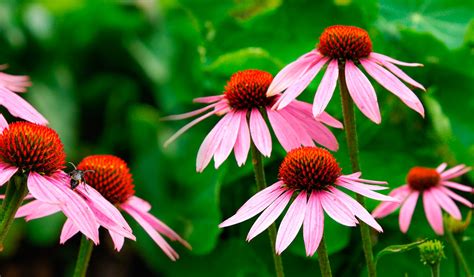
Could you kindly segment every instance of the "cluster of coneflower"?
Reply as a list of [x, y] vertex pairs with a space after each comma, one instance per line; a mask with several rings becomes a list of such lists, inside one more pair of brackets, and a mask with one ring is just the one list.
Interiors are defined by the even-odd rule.
[[[336, 25], [324, 30], [315, 49], [303, 55], [285, 67], [273, 78], [272, 74], [256, 69], [243, 70], [232, 75], [221, 95], [196, 98], [194, 102], [206, 104], [203, 108], [185, 114], [169, 116], [163, 119], [176, 120], [199, 116], [183, 127], [164, 144], [169, 144], [193, 126], [214, 115], [221, 118], [205, 138], [197, 153], [196, 170], [201, 173], [213, 159], [216, 169], [233, 153], [239, 166], [245, 164], [250, 151], [259, 192], [253, 196], [232, 216], [220, 224], [221, 228], [240, 223], [260, 214], [248, 233], [248, 241], [268, 228], [275, 253], [274, 258], [277, 276], [284, 276], [280, 254], [291, 244], [302, 227], [306, 254], [311, 257], [317, 251], [322, 276], [331, 276], [331, 270], [324, 240], [324, 215], [343, 225], [353, 227], [360, 224], [362, 242], [369, 275], [376, 276], [369, 226], [381, 233], [383, 228], [374, 218], [384, 217], [400, 207], [399, 220], [401, 232], [407, 232], [419, 197], [421, 195], [427, 220], [437, 235], [445, 233], [442, 209], [454, 219], [461, 220], [461, 213], [455, 201], [472, 208], [472, 203], [451, 189], [472, 193], [473, 188], [450, 180], [470, 171], [469, 167], [459, 165], [446, 170], [447, 164], [443, 163], [436, 168], [415, 167], [408, 171], [407, 183], [395, 189], [387, 196], [377, 192], [387, 188], [386, 182], [362, 179], [359, 164], [356, 128], [354, 117], [354, 103], [364, 115], [377, 124], [382, 122], [375, 89], [361, 69], [413, 110], [424, 116], [423, 104], [409, 87], [425, 90], [423, 86], [404, 73], [398, 66], [422, 66], [416, 63], [406, 63], [372, 51], [372, 43], [367, 32], [357, 27]], [[71, 175], [62, 171], [65, 167], [65, 154], [59, 137], [42, 116], [14, 92], [22, 92], [30, 84], [27, 77], [2, 74], [0, 78], [0, 92], [6, 100], [2, 103], [12, 115], [28, 121], [9, 123], [0, 114], [0, 186], [8, 182], [0, 219], [0, 243], [2, 243], [14, 217], [24, 217], [29, 220], [61, 212], [67, 217], [59, 240], [63, 243], [78, 232], [84, 235], [81, 247], [99, 243], [99, 226], [107, 229], [118, 251], [122, 248], [124, 238], [135, 239], [131, 229], [121, 214], [120, 209], [131, 215], [172, 260], [179, 257], [161, 235], [190, 247], [188, 243], [150, 213], [151, 205], [135, 195], [133, 181], [126, 163], [113, 155], [97, 155], [86, 157], [76, 166], [83, 176], [82, 185], [71, 188]], [[270, 128], [287, 154], [281, 164], [277, 178], [271, 186], [266, 185], [263, 158], [271, 156], [273, 143]], [[330, 151], [338, 151], [338, 142], [329, 128], [345, 128], [347, 147], [352, 166], [351, 170], [345, 174]], [[338, 83], [340, 89], [343, 117], [342, 123], [324, 111], [333, 95]], [[315, 95], [313, 105], [296, 100], [322, 69], [326, 69]], [[383, 201], [371, 214], [366, 210], [364, 197]], [[276, 231], [275, 221], [289, 206]]]

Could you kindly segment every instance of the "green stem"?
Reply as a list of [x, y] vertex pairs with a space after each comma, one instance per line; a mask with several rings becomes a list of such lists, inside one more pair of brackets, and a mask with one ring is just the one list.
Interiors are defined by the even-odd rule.
[[[256, 180], [257, 188], [260, 191], [267, 187], [265, 177], [263, 162], [263, 158], [261, 154], [252, 141], [251, 146], [252, 162], [255, 176]], [[284, 275], [283, 265], [282, 261], [281, 256], [277, 255], [275, 249], [276, 231], [276, 227], [274, 223], [268, 228], [268, 231], [275, 268], [276, 276], [281, 277], [285, 276]]]
[[440, 277], [440, 263], [437, 263], [433, 265], [432, 264], [431, 269], [432, 277]]
[[332, 276], [329, 258], [327, 252], [325, 241], [323, 236], [317, 250], [318, 256], [318, 260], [320, 267], [321, 275], [324, 277], [330, 277]]
[[[346, 134], [346, 139], [352, 168], [352, 172], [356, 172], [360, 171], [359, 158], [358, 143], [353, 101], [350, 96], [348, 90], [345, 78], [344, 68], [344, 64], [339, 64], [339, 81], [344, 121], [344, 126]], [[376, 277], [376, 271], [372, 249], [372, 245], [369, 226], [360, 220], [360, 228], [363, 248], [368, 270], [368, 276], [372, 277]], [[356, 200], [365, 208], [365, 197], [356, 193]]]
[[460, 247], [449, 228], [445, 228], [445, 236], [447, 241], [450, 245], [456, 258], [461, 265], [466, 275], [466, 276], [470, 277], [473, 276], [461, 250]]
[[91, 255], [93, 248], [93, 243], [92, 241], [88, 239], [83, 235], [81, 239], [81, 242], [77, 260], [73, 276], [76, 277], [82, 277], [86, 276], [86, 274]]
[[25, 196], [27, 195], [28, 191], [26, 182], [26, 178], [14, 175], [10, 180], [7, 185], [6, 193], [5, 198], [2, 204], [2, 209], [0, 213], [0, 251], [4, 250], [3, 249], [4, 242], [12, 224], [14, 220], [16, 212], [22, 203]]

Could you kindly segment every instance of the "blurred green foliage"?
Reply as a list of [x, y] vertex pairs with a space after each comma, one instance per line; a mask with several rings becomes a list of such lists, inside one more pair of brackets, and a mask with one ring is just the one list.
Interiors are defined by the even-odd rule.
[[[136, 224], [137, 242], [126, 242], [126, 249], [141, 257], [154, 272], [169, 276], [266, 276], [274, 274], [266, 234], [249, 243], [244, 242], [252, 221], [221, 230], [216, 226], [226, 217], [232, 215], [255, 190], [250, 161], [242, 168], [237, 167], [232, 157], [217, 171], [210, 165], [202, 174], [195, 173], [195, 158], [200, 144], [218, 118], [206, 120], [167, 148], [162, 143], [185, 122], [160, 122], [160, 117], [199, 108], [191, 102], [194, 97], [220, 94], [229, 76], [239, 70], [258, 68], [275, 74], [286, 64], [312, 49], [324, 28], [336, 24], [356, 25], [369, 31], [376, 51], [406, 61], [423, 63], [425, 68], [405, 68], [406, 72], [426, 86], [427, 92], [416, 91], [427, 109], [426, 119], [421, 118], [387, 91], [376, 85], [383, 121], [378, 127], [357, 112], [363, 174], [368, 179], [387, 180], [392, 188], [403, 184], [408, 170], [415, 165], [434, 167], [444, 161], [474, 165], [474, 96], [474, 2], [458, 0], [336, 0], [332, 1], [228, 0], [97, 1], [93, 0], [43, 1], [4, 0], [0, 4], [0, 62], [10, 64], [9, 73], [31, 75], [34, 85], [25, 96], [48, 118], [63, 140], [70, 161], [77, 162], [89, 154], [112, 153], [127, 159], [132, 169], [138, 195], [153, 203], [152, 212], [185, 237], [193, 247], [192, 253], [173, 243], [183, 258], [173, 264]], [[337, 276], [365, 275], [358, 230], [343, 227], [327, 219], [325, 233], [333, 269]], [[407, 236], [399, 232], [397, 214], [381, 220], [385, 233], [374, 235], [376, 251], [393, 244], [405, 244], [425, 237], [434, 238], [419, 204]], [[16, 224], [10, 246], [14, 249], [21, 237], [35, 247], [53, 247], [57, 242], [63, 217], [56, 216], [23, 224]], [[415, 254], [408, 252], [382, 259], [377, 268], [385, 276], [427, 276]], [[319, 275], [316, 259], [305, 257], [301, 234], [282, 257], [288, 276]], [[280, 146], [275, 145], [273, 155], [266, 163], [268, 181], [273, 182], [284, 153]], [[336, 155], [345, 173], [350, 173], [342, 130], [334, 130], [342, 147]], [[452, 252], [446, 247], [446, 260], [441, 263], [442, 276], [453, 276], [455, 264]], [[462, 245], [469, 261], [474, 261], [473, 242], [473, 227], [465, 233], [472, 238]], [[340, 104], [337, 95], [329, 105], [328, 112], [341, 120]], [[311, 102], [318, 82], [314, 81], [300, 99]], [[461, 180], [472, 186], [474, 178], [472, 171]], [[370, 211], [378, 203], [369, 200]], [[15, 249], [3, 254], [15, 256]], [[73, 263], [75, 249], [68, 263]]]

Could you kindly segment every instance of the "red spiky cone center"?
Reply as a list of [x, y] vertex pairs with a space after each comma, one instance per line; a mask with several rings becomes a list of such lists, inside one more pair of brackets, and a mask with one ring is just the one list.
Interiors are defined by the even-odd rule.
[[356, 61], [361, 58], [368, 57], [372, 50], [372, 42], [367, 32], [360, 28], [352, 26], [335, 25], [327, 28], [324, 30], [319, 39], [318, 51], [324, 55], [335, 59], [344, 60], [351, 60]]
[[225, 88], [224, 94], [230, 106], [235, 109], [246, 110], [254, 108], [265, 107], [272, 104], [274, 100], [274, 97], [267, 97], [266, 94], [268, 88], [273, 80], [273, 76], [267, 72], [259, 70], [243, 70], [232, 75]]
[[57, 133], [52, 129], [48, 127], [28, 122], [16, 122], [10, 124], [0, 135], [0, 160], [3, 162], [19, 168], [22, 172], [29, 172], [31, 171], [47, 175], [49, 175], [58, 170], [64, 168], [65, 160], [65, 155], [63, 145]]
[[440, 174], [436, 170], [431, 168], [421, 167], [413, 167], [409, 172], [407, 176], [407, 182], [410, 187], [411, 188], [418, 191], [422, 191], [438, 185], [441, 178]]
[[89, 170], [93, 170], [93, 172], [85, 172], [84, 179], [86, 183], [94, 188], [113, 204], [120, 204], [124, 202], [135, 193], [132, 176], [126, 163], [121, 159], [112, 155], [93, 155], [85, 158], [78, 164], [77, 168], [84, 171]]
[[312, 190], [323, 190], [328, 186], [333, 185], [341, 174], [341, 169], [333, 156], [327, 150], [316, 147], [302, 147], [290, 151], [284, 159], [279, 170], [279, 179], [284, 182], [284, 184], [290, 188], [309, 191]]

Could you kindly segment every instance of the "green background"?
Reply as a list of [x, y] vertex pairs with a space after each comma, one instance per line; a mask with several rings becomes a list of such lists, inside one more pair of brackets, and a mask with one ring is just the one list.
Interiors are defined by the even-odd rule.
[[[92, 276], [111, 274], [118, 276], [137, 274], [171, 276], [268, 276], [274, 274], [267, 234], [262, 234], [250, 243], [244, 241], [253, 220], [221, 230], [216, 225], [232, 214], [256, 191], [250, 162], [238, 169], [232, 156], [216, 171], [211, 164], [202, 174], [195, 173], [195, 160], [199, 146], [218, 118], [212, 117], [189, 131], [166, 149], [162, 143], [186, 122], [163, 122], [160, 117], [189, 111], [202, 106], [191, 103], [194, 97], [220, 94], [231, 74], [239, 70], [257, 68], [276, 74], [282, 67], [313, 48], [324, 28], [336, 24], [355, 25], [368, 30], [375, 50], [403, 61], [424, 63], [424, 68], [404, 68], [407, 73], [426, 87], [428, 92], [416, 91], [427, 111], [425, 120], [408, 108], [398, 99], [372, 81], [376, 89], [382, 111], [382, 123], [377, 126], [357, 112], [363, 176], [368, 179], [387, 180], [391, 188], [403, 184], [408, 170], [415, 165], [434, 167], [446, 160], [451, 166], [461, 163], [474, 166], [474, 20], [474, 2], [445, 0], [421, 1], [386, 0], [380, 1], [346, 0], [324, 1], [241, 0], [85, 1], [23, 1], [5, 0], [0, 2], [0, 63], [9, 63], [8, 73], [30, 75], [34, 84], [25, 97], [46, 116], [62, 138], [70, 161], [77, 163], [86, 155], [106, 153], [118, 155], [128, 162], [133, 172], [137, 194], [153, 204], [152, 213], [170, 225], [194, 246], [192, 252], [173, 242], [182, 259], [172, 263], [137, 224], [132, 224], [138, 242], [127, 241], [121, 253], [114, 253], [109, 237], [104, 235], [100, 246], [94, 250], [89, 271]], [[80, 240], [76, 237], [64, 245], [58, 245], [63, 216], [57, 215], [27, 223], [17, 219], [0, 258], [0, 274], [21, 274], [70, 275]], [[333, 270], [336, 276], [366, 275], [358, 229], [340, 226], [328, 219], [325, 232]], [[380, 220], [385, 232], [374, 236], [376, 252], [391, 244], [409, 243], [419, 238], [436, 238], [423, 215], [422, 206], [419, 202], [408, 235], [399, 232], [397, 213]], [[417, 250], [383, 257], [377, 268], [383, 276], [429, 276], [429, 269], [420, 265]], [[317, 258], [306, 258], [301, 233], [282, 256], [287, 276], [318, 276]], [[272, 157], [265, 160], [268, 182], [276, 181], [278, 166], [284, 156], [282, 147], [274, 143]], [[343, 131], [334, 130], [342, 148], [336, 154], [344, 173], [350, 173]], [[474, 268], [473, 226], [464, 233], [462, 246], [470, 264]], [[450, 247], [445, 247], [447, 259], [441, 264], [442, 276], [454, 276], [455, 264]], [[328, 108], [329, 113], [342, 120], [339, 97], [336, 93]], [[321, 73], [299, 99], [311, 102]], [[459, 181], [472, 186], [474, 176], [472, 171]], [[371, 211], [378, 202], [368, 201], [368, 207]]]

